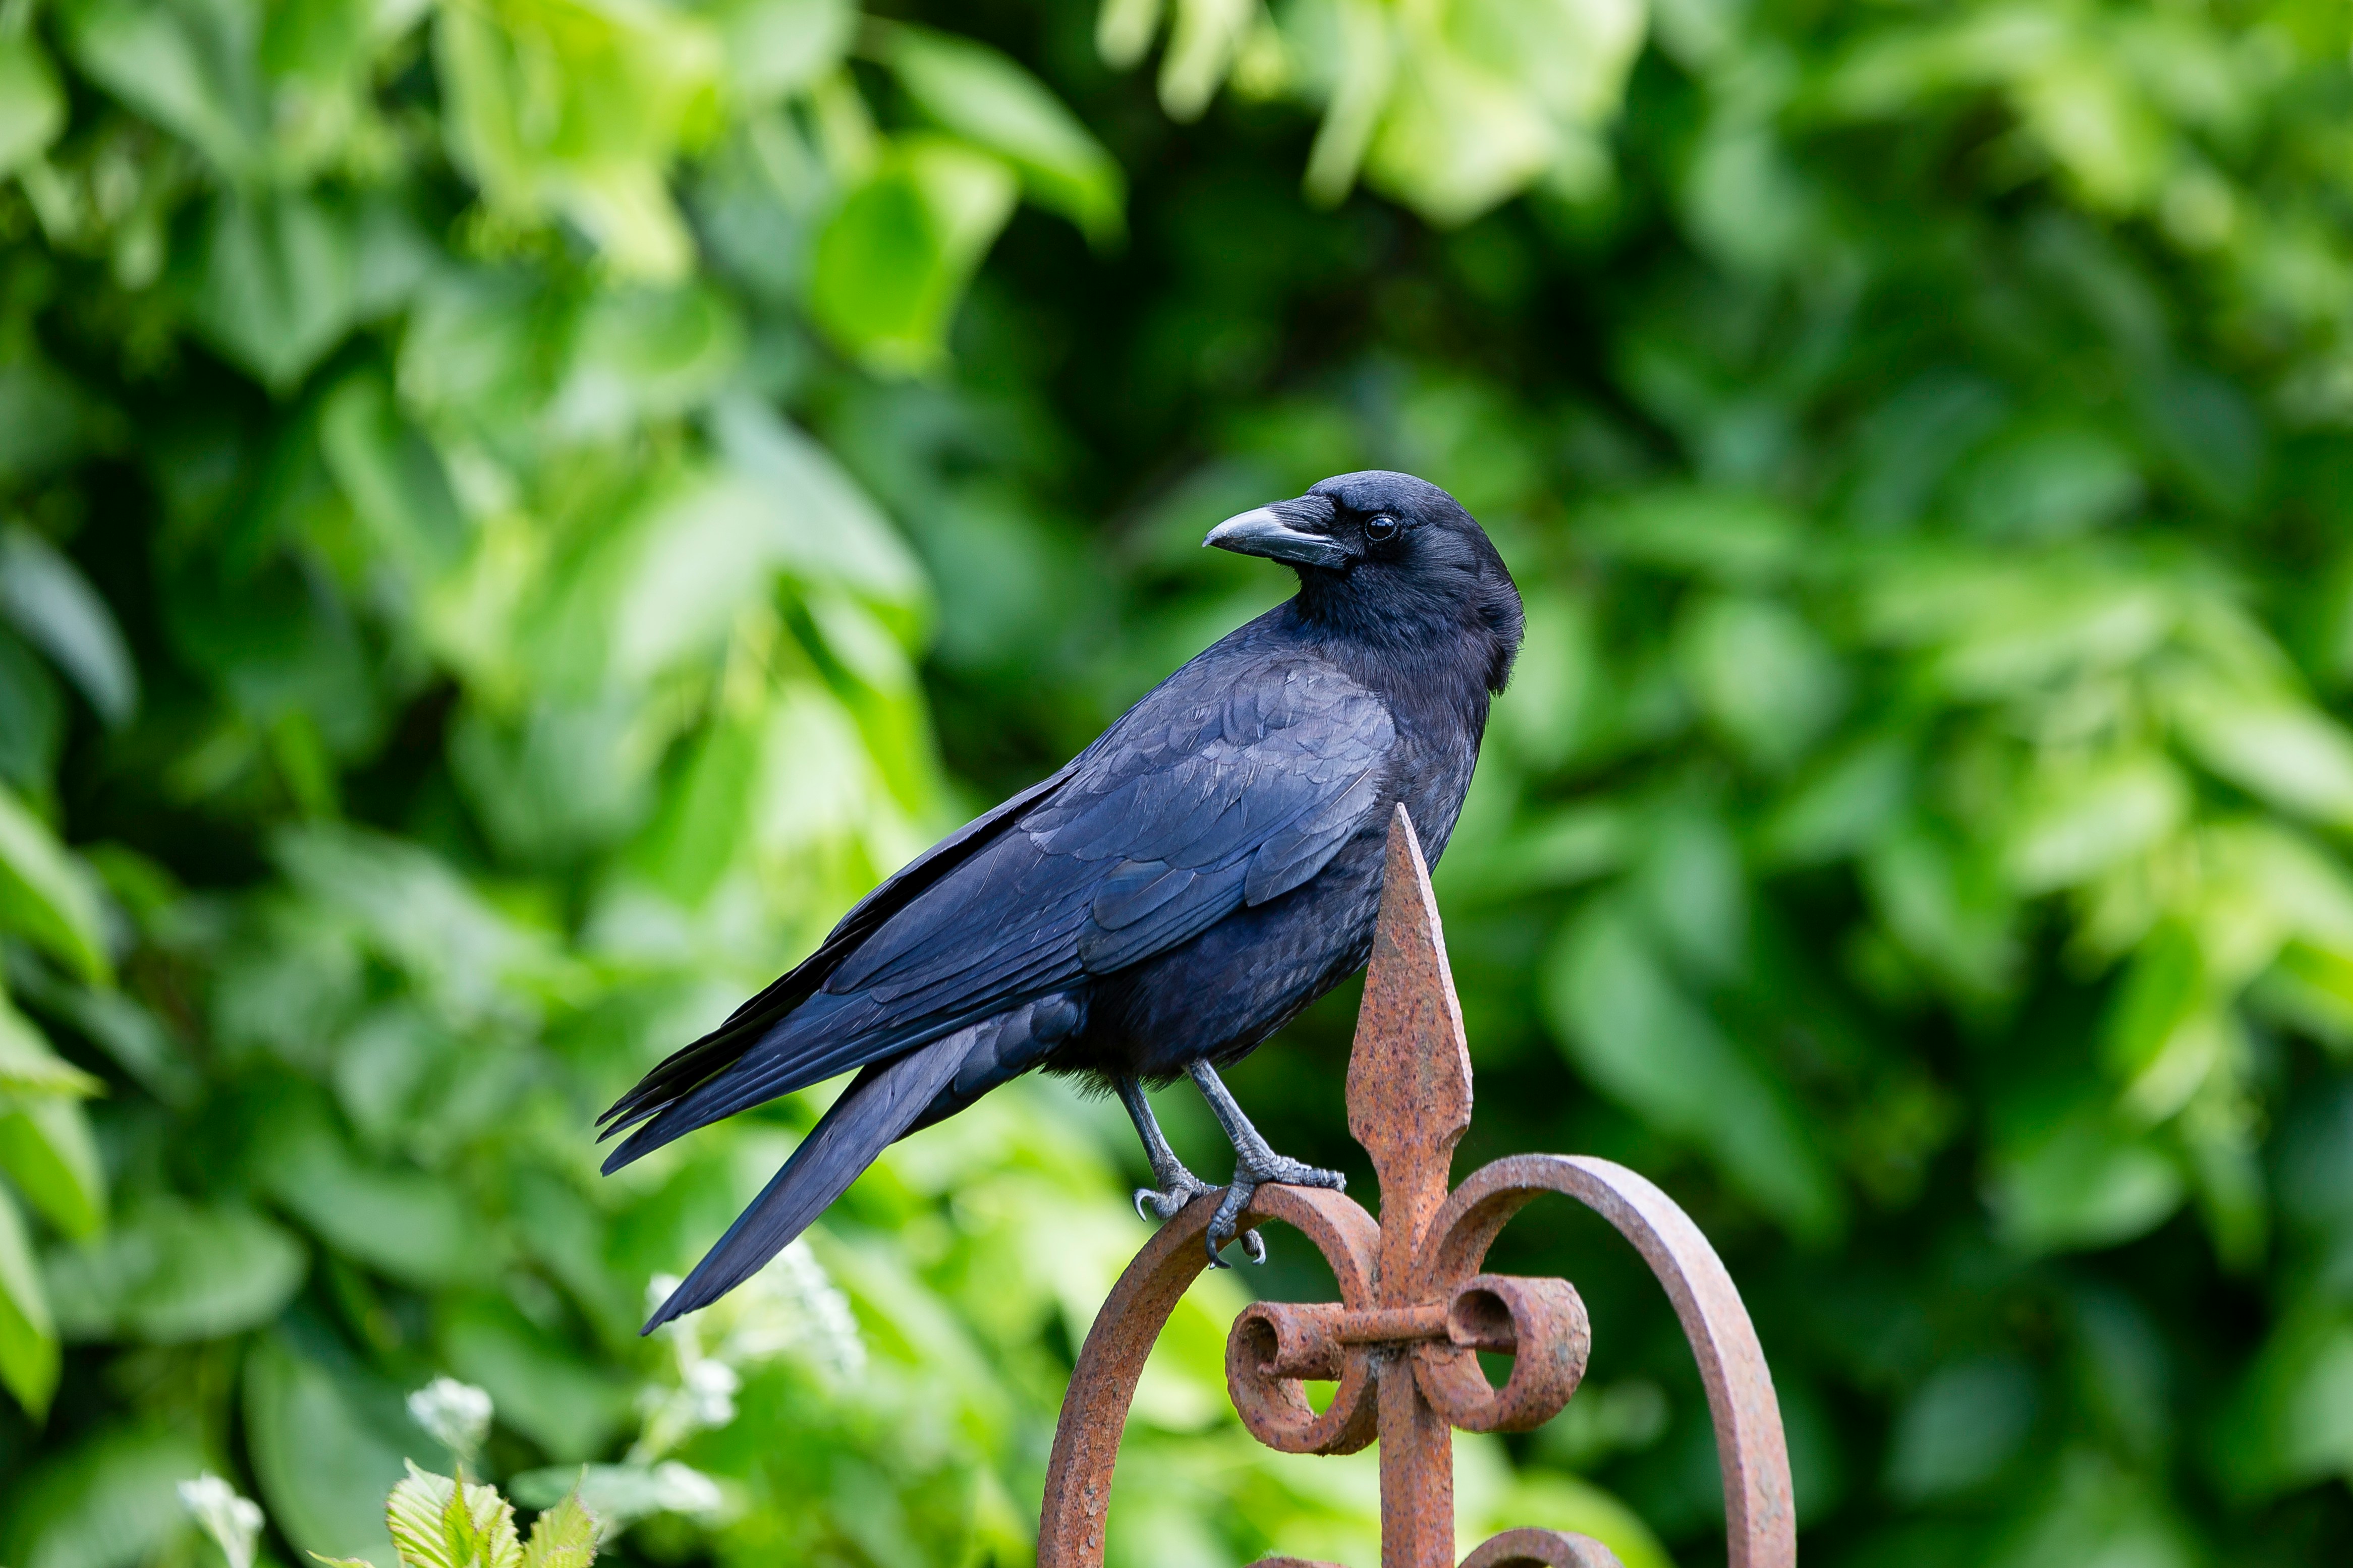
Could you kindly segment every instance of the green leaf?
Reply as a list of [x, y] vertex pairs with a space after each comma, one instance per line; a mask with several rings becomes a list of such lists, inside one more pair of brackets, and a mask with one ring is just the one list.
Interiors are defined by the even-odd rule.
[[534, 1521], [523, 1552], [521, 1568], [586, 1568], [595, 1559], [598, 1521], [582, 1501], [576, 1487], [552, 1508], [543, 1510]]
[[904, 24], [876, 24], [876, 54], [889, 66], [917, 107], [943, 128], [1007, 159], [1021, 174], [1033, 200], [1069, 217], [1098, 246], [1115, 239], [1124, 233], [1124, 179], [1116, 163], [1060, 100], [1027, 71], [994, 49], [954, 36]]
[[1651, 490], [1590, 516], [1580, 532], [1599, 549], [1650, 566], [1693, 573], [1722, 581], [1742, 584], [1771, 581], [1790, 574], [1803, 560], [1807, 541], [1799, 521], [1782, 506], [1758, 498], [1710, 490]]
[[279, 1315], [308, 1273], [308, 1254], [299, 1240], [282, 1227], [247, 1208], [232, 1205], [201, 1206], [164, 1194], [149, 1194], [130, 1205], [106, 1237], [82, 1246], [53, 1248], [45, 1259], [59, 1325], [69, 1339], [83, 1341], [124, 1338], [155, 1345], [220, 1338], [262, 1325]]
[[0, 784], [37, 793], [48, 787], [62, 751], [67, 721], [66, 706], [55, 678], [20, 638], [0, 630]]
[[0, 1106], [12, 1097], [90, 1096], [103, 1092], [103, 1083], [58, 1057], [41, 1033], [10, 1003], [5, 992], [0, 992]]
[[2216, 773], [2285, 810], [2336, 826], [2353, 826], [2353, 735], [2312, 707], [2263, 694], [2215, 689], [2186, 692], [2179, 708], [2183, 737], [2195, 756]]
[[2102, 1097], [2087, 1097], [2053, 1116], [2035, 1118], [2001, 1134], [1990, 1159], [1989, 1198], [2004, 1238], [2020, 1250], [2035, 1253], [2104, 1247], [2132, 1239], [2159, 1225], [2179, 1207], [2188, 1189], [2179, 1163], [2146, 1135], [2126, 1124]]
[[2133, 1564], [2137, 1568], [2196, 1568], [2206, 1560], [2204, 1551], [2172, 1511], [2165, 1485], [2123, 1468], [2110, 1456], [2078, 1447], [2041, 1462], [2042, 1497], [2009, 1529], [2005, 1550], [1993, 1559], [2002, 1568], [2073, 1568], [2091, 1563]]
[[19, 525], [0, 531], [0, 609], [29, 642], [41, 648], [70, 678], [110, 726], [121, 727], [136, 710], [139, 680], [127, 647], [109, 608], [75, 565], [40, 536]]
[[203, 1447], [191, 1434], [176, 1431], [115, 1427], [48, 1454], [13, 1480], [0, 1504], [0, 1559], [18, 1568], [134, 1568], [153, 1561], [188, 1528], [186, 1515], [176, 1489], [178, 1482], [195, 1477], [207, 1467]]
[[616, 1529], [653, 1514], [667, 1512], [705, 1518], [722, 1507], [723, 1494], [710, 1477], [672, 1459], [655, 1464], [604, 1464], [544, 1468], [514, 1478], [513, 1488], [519, 1500], [546, 1500], [547, 1507], [556, 1507], [565, 1496], [578, 1495], [602, 1529]]
[[573, 336], [568, 365], [545, 416], [553, 432], [567, 439], [602, 439], [637, 424], [690, 412], [711, 399], [735, 369], [743, 351], [743, 324], [734, 308], [709, 287], [665, 289], [636, 287], [604, 290], [592, 298], [581, 314]]
[[[1157, 84], [1162, 108], [1179, 121], [1198, 119], [1226, 78], [1255, 15], [1248, 0], [1174, 0], [1174, 16]], [[1120, 25], [1113, 21], [1114, 37]]]
[[1704, 712], [1748, 755], [1767, 769], [1785, 770], [1801, 759], [1838, 717], [1847, 699], [1846, 676], [1822, 638], [1791, 608], [1768, 598], [1704, 596], [1687, 607], [1678, 628], [1678, 651], [1684, 674]]
[[321, 451], [336, 481], [384, 553], [418, 584], [428, 584], [457, 564], [470, 541], [471, 527], [458, 504], [439, 457], [420, 433], [400, 416], [381, 377], [361, 373], [341, 381], [322, 404], [319, 428]]
[[2188, 785], [2177, 768], [2156, 753], [2126, 753], [2079, 770], [2052, 770], [2032, 779], [2015, 824], [2004, 862], [2009, 879], [2022, 892], [2039, 893], [2079, 884], [2132, 857], [2147, 854], [2174, 835], [2187, 820], [2192, 804]]
[[501, 1423], [531, 1438], [557, 1461], [588, 1459], [606, 1450], [628, 1414], [628, 1389], [559, 1340], [538, 1328], [504, 1300], [482, 1296], [453, 1303], [444, 1311], [437, 1337], [445, 1364], [458, 1375], [489, 1391]]
[[902, 374], [931, 370], [942, 362], [953, 313], [980, 261], [1013, 209], [1018, 181], [1005, 163], [960, 142], [929, 135], [897, 138], [871, 177], [850, 191], [818, 236], [807, 303], [812, 319], [844, 349], [877, 371]]
[[522, 1568], [524, 1552], [514, 1529], [512, 1505], [491, 1485], [459, 1481], [427, 1472], [409, 1461], [406, 1477], [393, 1488], [385, 1511], [388, 1531], [406, 1568]]
[[474, 1214], [463, 1196], [445, 1182], [417, 1170], [370, 1166], [344, 1146], [323, 1113], [295, 1112], [290, 1106], [259, 1159], [260, 1176], [274, 1200], [341, 1252], [406, 1283], [423, 1287], [449, 1283], [481, 1272], [483, 1257]]
[[0, 1166], [27, 1202], [64, 1236], [79, 1239], [94, 1234], [104, 1225], [107, 1202], [104, 1175], [83, 1108], [75, 1099], [45, 1096], [0, 1117]]
[[1598, 1086], [1657, 1126], [1704, 1149], [1738, 1189], [1790, 1230], [1811, 1238], [1832, 1235], [1843, 1221], [1842, 1199], [1831, 1173], [1778, 1084], [1762, 1074], [1676, 983], [1629, 914], [1612, 900], [1599, 900], [1565, 928], [1549, 958], [1544, 984], [1548, 1014], [1570, 1060]]
[[[129, 1077], [167, 1106], [185, 1106], [198, 1090], [195, 1071], [185, 1049], [152, 1012], [121, 991], [80, 984], [60, 979], [52, 973], [28, 971], [22, 976], [25, 994], [47, 1011], [64, 1019], [114, 1061]], [[0, 1016], [0, 1061], [6, 1059], [8, 1044], [5, 1016]], [[7, 1068], [0, 1064], [0, 1088], [5, 1086]]]
[[60, 1354], [46, 1293], [32, 1257], [22, 1219], [5, 1187], [0, 1187], [0, 1383], [37, 1421], [44, 1416], [60, 1372]]
[[1942, 1367], [1912, 1393], [1898, 1416], [1887, 1456], [1886, 1484], [1891, 1493], [1911, 1502], [1968, 1495], [1995, 1479], [2030, 1437], [2040, 1398], [2031, 1368], [2012, 1357], [1989, 1355]]
[[401, 1448], [407, 1426], [394, 1392], [367, 1384], [354, 1367], [321, 1359], [280, 1331], [262, 1336], [247, 1353], [243, 1384], [243, 1411], [253, 1472], [273, 1522], [297, 1550], [331, 1556], [364, 1558], [377, 1568], [396, 1568], [397, 1559], [385, 1529], [385, 1498], [406, 1469]]
[[67, 103], [54, 68], [31, 37], [0, 36], [0, 176], [5, 176], [45, 152], [65, 127]]
[[618, 273], [654, 280], [676, 281], [693, 268], [695, 247], [667, 190], [665, 175], [671, 160], [716, 129], [727, 44], [711, 22], [681, 7], [607, 5], [588, 0], [511, 1], [438, 11], [435, 41], [448, 146], [492, 208], [528, 221], [561, 216], [587, 236]]
[[723, 34], [726, 72], [742, 111], [811, 88], [838, 66], [849, 44], [858, 18], [857, 8], [847, 0], [715, 0], [702, 8]]
[[2012, 927], [2018, 911], [1986, 859], [1925, 825], [1915, 824], [1873, 845], [1862, 862], [1863, 880], [1881, 919], [1911, 955], [1962, 1000], [1985, 1004], [2007, 996], [2015, 984], [2020, 954]]
[[255, 58], [254, 16], [243, 7], [190, 3], [150, 4], [141, 0], [70, 0], [58, 7], [69, 54], [79, 68], [137, 112], [192, 142], [223, 173], [236, 178], [257, 172], [267, 154], [269, 113]]
[[278, 393], [288, 392], [341, 340], [354, 320], [357, 302], [357, 259], [352, 227], [344, 215], [305, 192], [222, 195], [213, 208], [194, 320], [216, 347]]
[[913, 640], [930, 607], [931, 592], [923, 566], [892, 521], [840, 462], [811, 436], [755, 398], [731, 395], [717, 401], [709, 416], [710, 435], [728, 467], [762, 495], [771, 513], [768, 522], [780, 559], [798, 576], [834, 583], [902, 612], [911, 623], [904, 634]]
[[1398, 53], [1397, 74], [1364, 169], [1367, 183], [1409, 205], [1431, 224], [1446, 228], [1465, 224], [1520, 191], [1555, 161], [1561, 146], [1552, 121], [1512, 76], [1462, 54], [1439, 28], [1408, 23]]
[[30, 814], [11, 792], [0, 786], [0, 930], [23, 935], [90, 981], [110, 977], [111, 964], [104, 949], [98, 902], [92, 886], [47, 826]]
[[1858, 854], [1898, 822], [1911, 797], [1916, 771], [1912, 745], [1897, 735], [1871, 735], [1822, 759], [1781, 795], [1759, 832], [1761, 858], [1773, 867], [1814, 865]]
[[[1388, 8], [1370, 0], [1334, 0], [1330, 12], [1336, 35], [1328, 45], [1335, 63], [1332, 90], [1303, 175], [1303, 190], [1310, 203], [1325, 207], [1337, 205], [1354, 185], [1395, 78], [1398, 49]], [[1168, 72], [1163, 80], [1183, 80]]]
[[2279, 1322], [2248, 1370], [2214, 1434], [2213, 1459], [2229, 1490], [2244, 1502], [2258, 1502], [2327, 1478], [2353, 1475], [2353, 1312], [2307, 1306]]
[[2153, 1121], [2170, 1114], [2195, 1089], [2216, 1058], [2209, 1041], [2217, 1031], [2204, 957], [2193, 932], [2178, 921], [2162, 922], [2138, 947], [2104, 1018], [2100, 1046], [2101, 1063], [2113, 1079], [2130, 1086], [2126, 1096], [2140, 1104], [2155, 1093], [2158, 1102], [2144, 1108]]

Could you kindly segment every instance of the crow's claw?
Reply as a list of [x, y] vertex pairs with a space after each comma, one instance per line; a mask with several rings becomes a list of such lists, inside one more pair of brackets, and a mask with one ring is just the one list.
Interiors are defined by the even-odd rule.
[[[1236, 1239], [1239, 1218], [1261, 1185], [1271, 1184], [1329, 1188], [1337, 1191], [1345, 1191], [1345, 1178], [1340, 1173], [1314, 1167], [1289, 1157], [1270, 1153], [1267, 1157], [1253, 1161], [1246, 1157], [1239, 1163], [1233, 1178], [1210, 1221], [1205, 1238], [1212, 1268], [1230, 1267], [1219, 1256], [1225, 1246]], [[1254, 1264], [1264, 1263], [1265, 1245], [1254, 1229], [1240, 1233], [1246, 1258]]]
[[1133, 1201], [1139, 1218], [1154, 1216], [1164, 1222], [1173, 1218], [1198, 1196], [1215, 1194], [1218, 1189], [1192, 1175], [1180, 1165], [1176, 1165], [1171, 1172], [1158, 1174], [1165, 1184], [1158, 1188], [1140, 1187], [1133, 1193]]
[[[1164, 1222], [1173, 1218], [1198, 1196], [1217, 1194], [1219, 1190], [1198, 1180], [1178, 1166], [1167, 1186], [1160, 1189], [1141, 1186], [1133, 1193], [1133, 1202], [1140, 1218], [1155, 1216]], [[1255, 1229], [1243, 1232], [1240, 1237], [1247, 1258], [1255, 1264], [1265, 1261], [1265, 1243]], [[1213, 1251], [1212, 1264], [1223, 1267]], [[1228, 1239], [1233, 1239], [1229, 1226]]]

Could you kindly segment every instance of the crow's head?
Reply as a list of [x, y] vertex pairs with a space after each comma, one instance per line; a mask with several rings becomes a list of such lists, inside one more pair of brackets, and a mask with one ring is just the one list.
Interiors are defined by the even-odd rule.
[[1477, 660], [1486, 687], [1501, 691], [1522, 638], [1523, 615], [1519, 595], [1503, 560], [1476, 521], [1444, 489], [1401, 471], [1366, 470], [1325, 479], [1299, 498], [1254, 509], [1225, 521], [1208, 533], [1204, 544], [1284, 562], [1301, 575], [1300, 613], [1343, 634], [1390, 645], [1413, 646]]

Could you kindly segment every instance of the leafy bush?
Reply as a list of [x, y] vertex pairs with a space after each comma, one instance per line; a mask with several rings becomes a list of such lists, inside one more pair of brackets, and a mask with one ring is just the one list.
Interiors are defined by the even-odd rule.
[[[210, 1469], [267, 1507], [266, 1552], [394, 1558], [381, 1504], [421, 1436], [398, 1392], [451, 1372], [497, 1399], [480, 1467], [533, 1507], [581, 1476], [646, 1505], [608, 1554], [829, 1562], [1019, 1561], [1072, 1342], [1136, 1240], [1116, 1115], [1029, 1084], [901, 1147], [757, 1292], [678, 1336], [635, 1338], [649, 1279], [691, 1262], [817, 1110], [798, 1100], [598, 1180], [587, 1118], [962, 811], [1038, 774], [1180, 658], [1281, 591], [1277, 574], [1193, 548], [1218, 516], [1371, 462], [1447, 483], [1497, 534], [1530, 599], [1530, 643], [1440, 883], [1484, 1094], [1471, 1151], [1585, 1148], [1642, 1166], [1698, 1212], [1751, 1297], [1786, 1399], [1810, 1558], [1937, 1563], [2335, 1562], [2353, 1541], [2353, 745], [2339, 719], [2352, 671], [2342, 18], [2303, 4], [1830, 9], [1577, 0], [1067, 5], [867, 17], [828, 0], [444, 5], [69, 0], [0, 10], [0, 1559], [25, 1568], [121, 1568], [195, 1550], [176, 1484]], [[1696, 1384], [1651, 1285], [1603, 1237], [1535, 1215], [1506, 1265], [1573, 1272], [1594, 1311], [1597, 1383], [1525, 1446], [1461, 1445], [1464, 1524], [1558, 1522], [1610, 1539], [1629, 1563], [1707, 1560], [1715, 1477]], [[1369, 1470], [1259, 1454], [1222, 1413], [1223, 1279], [1187, 1308], [1145, 1393], [1113, 1517], [1121, 1562], [1224, 1563], [1264, 1548], [1371, 1561]], [[1237, 1086], [1294, 1153], [1350, 1164], [1335, 1090], [1345, 995], [1246, 1066]], [[1208, 1165], [1210, 1129], [1172, 1095], [1171, 1130]], [[1320, 1288], [1279, 1240], [1263, 1289]], [[1156, 47], [1158, 110], [1127, 71]]]

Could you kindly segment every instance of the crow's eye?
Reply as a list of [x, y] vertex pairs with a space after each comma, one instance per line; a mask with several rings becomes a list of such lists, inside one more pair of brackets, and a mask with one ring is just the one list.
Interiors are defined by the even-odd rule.
[[1395, 538], [1399, 531], [1399, 524], [1396, 519], [1386, 514], [1380, 514], [1368, 519], [1364, 526], [1364, 534], [1368, 541], [1377, 543], [1386, 542]]

